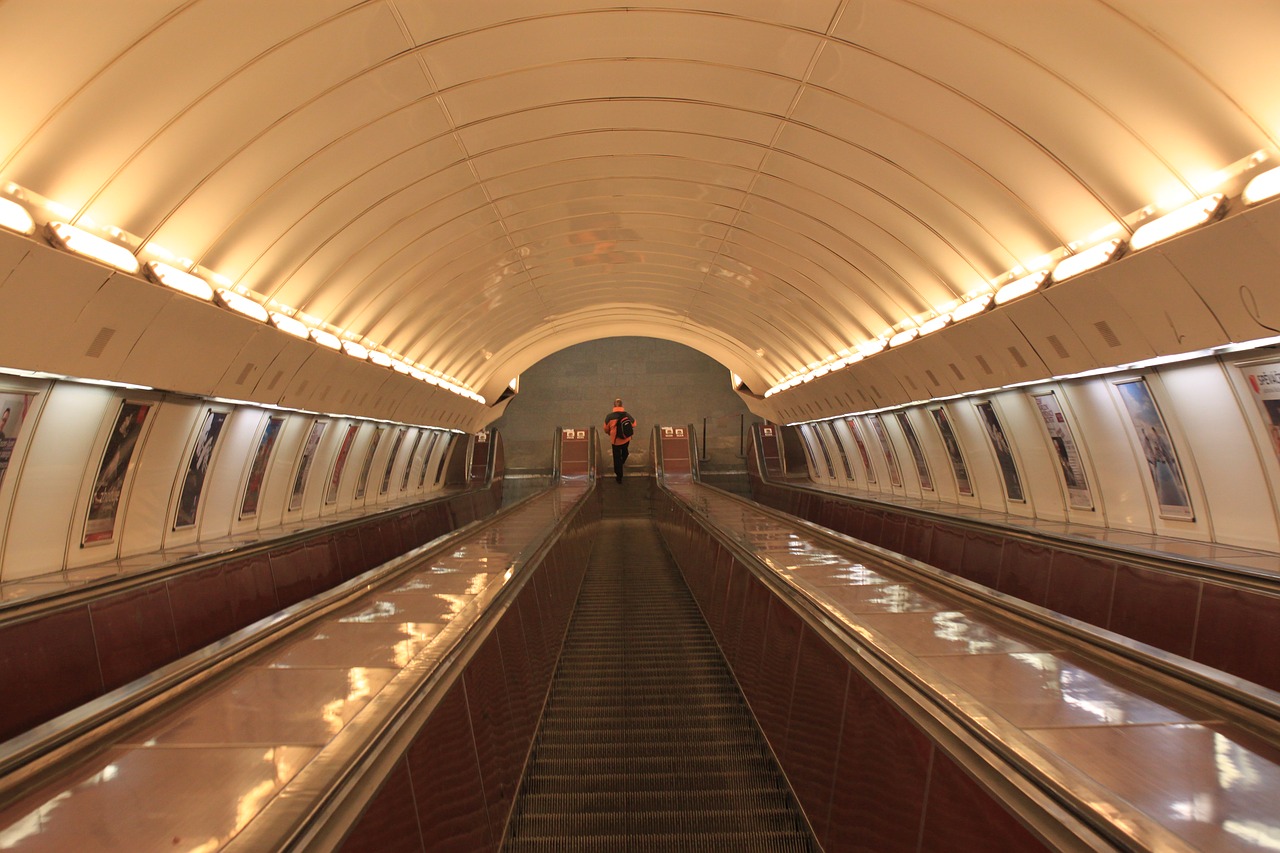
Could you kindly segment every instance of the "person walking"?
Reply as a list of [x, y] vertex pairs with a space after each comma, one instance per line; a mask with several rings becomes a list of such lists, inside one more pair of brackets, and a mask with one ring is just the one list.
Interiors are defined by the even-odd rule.
[[634, 433], [635, 420], [623, 407], [621, 398], [616, 398], [612, 410], [606, 417], [604, 421], [604, 428], [611, 438], [614, 468], [617, 483], [623, 482], [623, 470], [625, 462], [629, 454], [629, 445]]

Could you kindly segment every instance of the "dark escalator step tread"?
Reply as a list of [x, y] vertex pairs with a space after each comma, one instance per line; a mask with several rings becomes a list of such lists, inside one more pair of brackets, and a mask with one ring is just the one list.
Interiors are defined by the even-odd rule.
[[515, 837], [525, 834], [540, 836], [560, 834], [570, 837], [619, 833], [638, 834], [756, 832], [795, 832], [801, 828], [793, 811], [788, 809], [675, 810], [649, 811], [630, 810], [610, 812], [564, 812], [549, 814], [520, 814], [513, 823], [512, 832]]
[[605, 727], [586, 729], [569, 725], [542, 728], [536, 739], [536, 745], [581, 745], [634, 742], [650, 740], [659, 741], [678, 738], [681, 743], [691, 740], [704, 741], [720, 740], [746, 744], [756, 744], [760, 743], [758, 731], [743, 721], [726, 724], [714, 721], [698, 725], [691, 724], [679, 727], [661, 726], [646, 727], [634, 726]]
[[638, 835], [607, 835], [580, 837], [570, 839], [552, 836], [509, 839], [503, 849], [514, 853], [552, 851], [556, 853], [583, 853], [631, 851], [745, 851], [772, 851], [776, 853], [787, 853], [820, 850], [807, 833], [793, 832], [725, 832], [721, 833], [677, 833]]
[[587, 791], [578, 793], [556, 792], [529, 795], [521, 801], [521, 816], [552, 813], [590, 813], [620, 811], [629, 808], [638, 812], [684, 811], [727, 811], [733, 809], [764, 809], [779, 810], [789, 808], [791, 804], [789, 794], [781, 787], [750, 787], [727, 790], [687, 791]]
[[[669, 737], [656, 738], [590, 743], [550, 743], [543, 741], [536, 747], [533, 755], [534, 761], [555, 760], [587, 762], [620, 758], [658, 758], [670, 756], [673, 743]], [[768, 758], [769, 754], [762, 745], [753, 750], [741, 740], [728, 738], [712, 740], [689, 738], [679, 744], [679, 754], [684, 757], [711, 758], [726, 759], [726, 754], [741, 752]]]
[[[688, 794], [761, 788], [762, 778], [757, 770], [737, 769], [697, 774], [669, 772], [645, 772], [584, 774], [576, 772], [551, 773], [544, 771], [536, 771], [531, 771], [524, 781], [521, 795], [598, 793], [605, 792], [662, 792], [674, 794]], [[780, 781], [776, 786], [780, 790], [784, 790]]]

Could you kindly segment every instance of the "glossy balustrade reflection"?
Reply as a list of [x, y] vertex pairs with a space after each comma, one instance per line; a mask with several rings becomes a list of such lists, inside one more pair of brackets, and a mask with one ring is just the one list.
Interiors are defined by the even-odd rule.
[[[422, 796], [421, 814], [440, 813], [437, 821], [421, 829], [430, 850], [448, 839], [498, 837], [537, 713], [585, 556], [590, 483], [584, 479], [544, 492], [503, 513], [474, 534], [422, 559], [405, 558], [406, 570], [368, 592], [350, 596], [228, 670], [211, 684], [149, 713], [83, 755], [86, 759], [55, 779], [7, 780], [6, 804], [0, 815], [0, 848], [26, 850], [277, 849], [306, 822], [319, 797], [347, 773], [384, 728], [414, 700], [499, 601], [502, 618], [469, 653], [469, 663], [444, 685], [426, 725], [392, 760], [391, 781], [370, 797], [366, 816], [377, 817], [389, 797]], [[348, 843], [355, 849], [381, 836], [386, 825], [362, 822]], [[446, 804], [435, 802], [441, 781], [456, 773]], [[571, 527], [554, 541], [547, 538], [563, 523]], [[465, 821], [447, 812], [462, 807]]]

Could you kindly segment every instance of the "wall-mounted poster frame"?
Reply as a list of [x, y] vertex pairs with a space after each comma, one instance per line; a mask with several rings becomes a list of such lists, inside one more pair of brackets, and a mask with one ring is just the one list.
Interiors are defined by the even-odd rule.
[[1239, 363], [1235, 365], [1242, 375], [1261, 414], [1269, 445], [1273, 454], [1280, 460], [1280, 360], [1270, 359], [1265, 361]]
[[0, 390], [0, 485], [13, 458], [14, 450], [21, 427], [35, 400], [35, 393], [30, 393], [7, 390]]
[[1127, 412], [1154, 488], [1160, 517], [1175, 520], [1191, 521], [1195, 518], [1190, 496], [1176, 450], [1155, 400], [1144, 378], [1139, 378], [1113, 382]]
[[137, 447], [140, 442], [153, 404], [125, 400], [121, 405], [103, 452], [91, 492], [82, 537], [82, 546], [104, 544], [114, 540], [118, 512]]
[[867, 475], [868, 483], [872, 485], [877, 483], [876, 473], [869, 454], [859, 426], [855, 418], [849, 416], [846, 420], [847, 425], [857, 447]]
[[337, 454], [328, 480], [324, 502], [327, 506], [336, 502], [339, 495], [339, 488], [342, 475], [359, 428], [359, 423], [353, 423], [348, 425]]
[[439, 430], [430, 430], [431, 434], [427, 442], [426, 447], [423, 452], [423, 457], [422, 466], [420, 470], [417, 486], [418, 491], [424, 489], [430, 463], [433, 451], [440, 438], [443, 433]]
[[415, 459], [423, 434], [423, 430], [419, 428], [414, 428], [413, 433], [413, 438], [409, 450], [406, 455], [406, 461], [403, 473], [399, 487], [400, 492], [405, 491], [408, 487]]
[[924, 490], [933, 491], [933, 486], [930, 472], [921, 446], [911, 424], [907, 412], [900, 411], [895, 414], [899, 425], [902, 430], [917, 471], [921, 486]]
[[173, 527], [176, 530], [195, 525], [204, 484], [217, 442], [228, 415], [226, 411], [207, 409], [201, 422], [179, 492]]
[[957, 437], [956, 437], [945, 408], [938, 407], [929, 411], [933, 420], [938, 429], [955, 478], [958, 494], [965, 496], [973, 496], [972, 485]]
[[878, 440], [884, 454], [890, 477], [891, 486], [902, 487], [903, 483], [899, 465], [889, 437], [878, 414], [872, 414], [866, 416]]
[[1081, 458], [1070, 427], [1056, 394], [1052, 390], [1031, 396], [1040, 413], [1050, 439], [1068, 494], [1069, 504], [1072, 508], [1092, 511], [1095, 507]]
[[396, 429], [394, 438], [385, 467], [384, 473], [380, 483], [379, 495], [388, 494], [391, 480], [400, 449], [407, 431], [406, 427], [400, 427]]
[[302, 507], [305, 490], [311, 467], [319, 444], [329, 422], [322, 420], [316, 420], [311, 425], [302, 452], [292, 486], [288, 507], [289, 511], [297, 511]]
[[284, 416], [269, 416], [266, 421], [262, 430], [245, 485], [240, 507], [239, 516], [241, 520], [256, 516], [270, 458], [285, 421]]
[[1007, 499], [1012, 502], [1025, 502], [1025, 496], [1011, 446], [991, 401], [984, 401], [974, 404], [991, 444], [1001, 473]]
[[856, 480], [853, 470], [843, 443], [839, 441], [831, 422], [823, 422], [817, 425], [820, 432], [825, 431], [825, 438], [830, 440], [834, 445], [840, 458], [847, 480], [854, 483]]
[[368, 450], [362, 464], [359, 476], [356, 485], [354, 496], [355, 501], [364, 499], [367, 489], [368, 480], [373, 462], [382, 437], [385, 432], [386, 428], [380, 426], [375, 428], [371, 438]]

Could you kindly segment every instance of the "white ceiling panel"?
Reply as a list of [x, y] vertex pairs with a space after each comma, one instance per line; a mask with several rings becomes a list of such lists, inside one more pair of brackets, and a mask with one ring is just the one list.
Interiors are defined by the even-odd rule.
[[[1217, 187], [1235, 196], [1244, 178], [1280, 158], [1280, 57], [1270, 46], [1280, 27], [1280, 3], [1238, 0], [1209, 4], [1160, 0], [841, 0], [600, 3], [593, 0], [525, 0], [262, 3], [258, 0], [7, 0], [0, 16], [0, 194], [29, 207], [39, 223], [63, 218], [125, 245], [144, 259], [167, 259], [278, 309], [406, 358], [490, 397], [541, 356], [623, 328], [691, 344], [766, 388], [889, 330], [908, 328], [1008, 278], [1096, 242], [1107, 228], [1124, 238], [1145, 218]], [[896, 365], [944, 351], [968, 377], [983, 358], [1002, 377], [1177, 345], [1128, 298], [1115, 298], [1124, 262], [1092, 283], [1009, 310], [1000, 341], [955, 331]], [[1214, 282], [1216, 258], [1262, 283], [1280, 237], [1277, 217], [1254, 213], [1208, 259], [1160, 248], [1187, 280], [1180, 319], [1200, 342], [1255, 326]], [[210, 344], [203, 355], [218, 361], [182, 379], [176, 365], [145, 370], [189, 392], [236, 380], [240, 362], [255, 365], [241, 384], [270, 381], [259, 354]], [[77, 303], [111, 316], [78, 272], [47, 298], [52, 311]], [[1108, 310], [1148, 341], [1118, 348], [1088, 339]], [[20, 317], [41, 310], [38, 285], [20, 276], [4, 284]], [[153, 355], [181, 345], [161, 312], [139, 337]], [[1034, 338], [1036, 354], [1005, 343], [1017, 328]], [[1054, 353], [1046, 324], [1061, 326], [1068, 358]], [[280, 382], [302, 382], [308, 366], [282, 365]], [[272, 391], [302, 402], [322, 392], [293, 386]], [[1216, 322], [1196, 305], [1208, 293]]]

